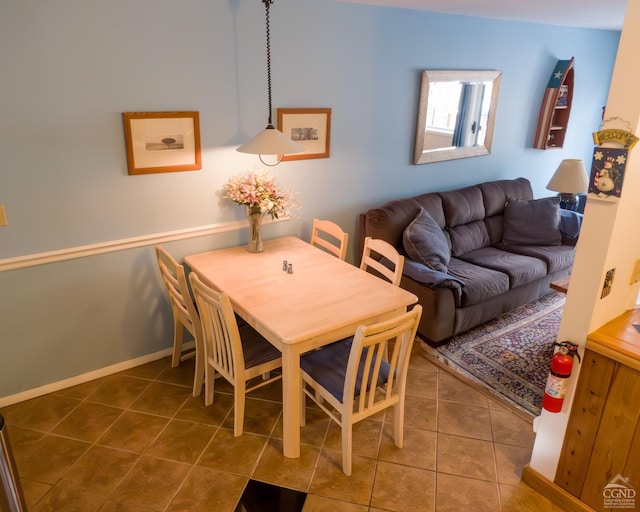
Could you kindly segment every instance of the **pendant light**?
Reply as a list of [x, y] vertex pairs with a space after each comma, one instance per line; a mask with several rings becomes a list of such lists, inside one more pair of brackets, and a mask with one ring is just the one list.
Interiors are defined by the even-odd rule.
[[[262, 132], [247, 142], [238, 147], [236, 151], [252, 154], [258, 154], [261, 162], [266, 165], [273, 166], [281, 162], [284, 155], [289, 154], [302, 152], [305, 148], [284, 135], [284, 134], [275, 128], [272, 122], [271, 71], [270, 39], [269, 18], [269, 9], [274, 0], [261, 0], [265, 4], [266, 20], [266, 39], [267, 61], [268, 108], [268, 125]], [[262, 155], [277, 155], [278, 159], [275, 164], [268, 164], [262, 159]]]

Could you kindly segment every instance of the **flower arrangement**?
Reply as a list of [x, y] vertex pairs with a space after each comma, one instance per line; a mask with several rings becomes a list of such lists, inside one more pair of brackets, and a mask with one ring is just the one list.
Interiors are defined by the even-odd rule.
[[299, 203], [293, 196], [293, 192], [282, 189], [276, 183], [275, 177], [263, 171], [250, 171], [243, 174], [234, 176], [224, 185], [223, 197], [231, 200], [250, 209], [259, 207], [262, 213], [269, 213], [273, 219], [277, 219], [280, 215], [289, 215], [291, 209], [299, 207]]

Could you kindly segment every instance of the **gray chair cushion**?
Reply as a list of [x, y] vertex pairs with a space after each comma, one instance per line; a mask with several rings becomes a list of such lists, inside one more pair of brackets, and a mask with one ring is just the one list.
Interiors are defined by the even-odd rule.
[[414, 219], [406, 228], [403, 235], [403, 247], [408, 257], [432, 269], [446, 273], [451, 254], [447, 239], [444, 233], [440, 227], [426, 210], [422, 209]]
[[[352, 336], [303, 355], [300, 362], [302, 370], [310, 376], [342, 403], [347, 367], [353, 340]], [[364, 362], [367, 352], [367, 348], [364, 348], [358, 369], [355, 388], [355, 397], [359, 396], [361, 388]], [[382, 360], [377, 385], [383, 385], [389, 375], [390, 367], [388, 363]]]
[[559, 196], [534, 200], [526, 200], [510, 198], [507, 203], [504, 214], [504, 220], [503, 243], [517, 245], [560, 245], [562, 241], [562, 235], [559, 228], [560, 220]]

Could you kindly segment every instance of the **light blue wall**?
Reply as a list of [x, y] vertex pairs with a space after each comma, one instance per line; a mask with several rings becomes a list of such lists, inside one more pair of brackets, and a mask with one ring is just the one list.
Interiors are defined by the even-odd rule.
[[[231, 175], [259, 165], [255, 157], [235, 152], [235, 147], [265, 127], [267, 114], [264, 42], [264, 8], [258, 0], [116, 0], [100, 3], [75, 0], [0, 0], [0, 164], [0, 204], [5, 204], [10, 226], [0, 228], [0, 259], [241, 219], [241, 209], [216, 195]], [[278, 0], [271, 10], [274, 118], [277, 107], [332, 107], [331, 158], [283, 163], [273, 171], [287, 188], [296, 189], [303, 204], [297, 219], [264, 228], [266, 238], [287, 233], [308, 237], [313, 217], [332, 218], [351, 233], [350, 259], [354, 259], [357, 214], [388, 199], [497, 179], [524, 176], [531, 180], [537, 197], [549, 194], [544, 187], [561, 158], [591, 159], [592, 133], [599, 128], [620, 33], [452, 16], [318, 0]], [[171, 345], [170, 314], [156, 271], [152, 246], [0, 273], [0, 398], [161, 350]], [[420, 74], [424, 68], [500, 69], [503, 73], [492, 155], [421, 166], [411, 165]], [[127, 176], [121, 112], [167, 110], [199, 110], [203, 153], [202, 171]], [[564, 150], [531, 150], [542, 95], [556, 60], [576, 57], [574, 105]], [[178, 259], [189, 253], [245, 242], [246, 230], [165, 244]]]

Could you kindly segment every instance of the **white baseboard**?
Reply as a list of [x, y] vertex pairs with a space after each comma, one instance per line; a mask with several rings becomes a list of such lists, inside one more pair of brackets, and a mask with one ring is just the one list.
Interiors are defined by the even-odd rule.
[[[107, 376], [164, 358], [171, 355], [173, 350], [171, 347], [163, 350], [119, 363], [93, 371], [32, 389], [16, 394], [0, 398], [0, 408], [5, 407], [21, 402], [78, 385], [100, 378]], [[194, 346], [194, 341], [183, 343], [183, 350], [191, 350]]]

